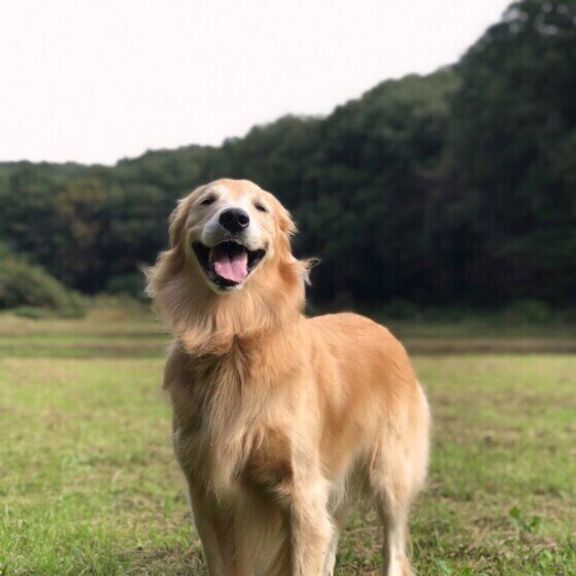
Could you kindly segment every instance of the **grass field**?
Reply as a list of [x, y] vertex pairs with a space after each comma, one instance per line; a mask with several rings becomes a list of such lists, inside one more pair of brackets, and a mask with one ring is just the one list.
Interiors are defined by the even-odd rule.
[[[0, 315], [0, 575], [205, 575], [199, 543], [190, 526], [184, 484], [173, 458], [169, 438], [169, 409], [159, 387], [165, 338], [151, 319], [115, 310], [99, 310], [84, 320], [26, 320]], [[554, 342], [554, 334], [523, 339], [509, 332], [500, 337], [405, 325], [397, 327], [415, 354], [414, 362], [431, 400], [435, 423], [433, 456], [428, 488], [416, 504], [412, 520], [412, 545], [415, 565], [420, 576], [483, 575], [576, 575], [576, 356], [551, 352], [574, 350], [574, 338], [565, 334]], [[378, 534], [374, 516], [369, 510], [354, 515], [342, 537], [337, 572], [338, 576], [378, 574]], [[507, 350], [535, 353], [521, 354], [500, 353]], [[487, 346], [475, 347], [481, 339]]]

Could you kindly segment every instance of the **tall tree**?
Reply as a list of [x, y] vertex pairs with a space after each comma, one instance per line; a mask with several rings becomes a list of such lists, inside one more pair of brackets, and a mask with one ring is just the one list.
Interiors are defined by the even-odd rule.
[[572, 0], [525, 0], [511, 5], [499, 23], [491, 27], [463, 58], [457, 69], [462, 82], [454, 101], [453, 146], [456, 168], [463, 191], [461, 215], [469, 226], [476, 265], [470, 269], [469, 288], [488, 299], [495, 300], [521, 295], [541, 297], [558, 302], [569, 300], [576, 289], [576, 198], [574, 184], [576, 145], [576, 3]]

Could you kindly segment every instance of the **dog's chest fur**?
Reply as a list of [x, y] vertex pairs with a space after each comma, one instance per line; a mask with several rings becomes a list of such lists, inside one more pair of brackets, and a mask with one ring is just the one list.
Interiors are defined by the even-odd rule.
[[[173, 436], [176, 455], [189, 481], [200, 489], [213, 493], [219, 498], [233, 497], [240, 487], [271, 488], [277, 493], [292, 477], [292, 447], [287, 425], [283, 427], [274, 416], [279, 405], [290, 401], [288, 392], [270, 378], [252, 379], [251, 363], [263, 361], [252, 357], [239, 347], [235, 347], [227, 354], [220, 357], [209, 356], [169, 362], [167, 368], [167, 385], [173, 404]], [[178, 367], [177, 374], [170, 374], [171, 366]], [[261, 365], [257, 373], [262, 374]]]

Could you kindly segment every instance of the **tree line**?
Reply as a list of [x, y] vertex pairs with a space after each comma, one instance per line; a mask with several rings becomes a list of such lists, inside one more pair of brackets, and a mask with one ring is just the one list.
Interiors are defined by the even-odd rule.
[[500, 21], [490, 27], [456, 64], [431, 74], [386, 81], [323, 118], [289, 116], [251, 130], [245, 137], [230, 139], [218, 147], [190, 146], [174, 150], [148, 152], [139, 158], [123, 160], [112, 167], [19, 162], [0, 164], [0, 240], [4, 249], [42, 267], [68, 287], [90, 294], [108, 290], [138, 290], [138, 266], [152, 261], [166, 243], [166, 219], [178, 199], [199, 184], [223, 176], [251, 179], [277, 195], [293, 214], [301, 231], [294, 243], [298, 255], [320, 257], [321, 265], [312, 275], [311, 297], [319, 304], [342, 300], [374, 305], [402, 298], [424, 305], [498, 306], [517, 298], [538, 299], [557, 306], [574, 304], [576, 293], [576, 0], [526, 0], [511, 4]]

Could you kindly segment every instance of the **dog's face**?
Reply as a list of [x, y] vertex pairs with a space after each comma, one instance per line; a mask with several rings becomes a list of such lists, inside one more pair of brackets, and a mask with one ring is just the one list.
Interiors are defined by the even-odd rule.
[[224, 293], [242, 288], [250, 277], [256, 274], [260, 268], [273, 258], [278, 248], [279, 237], [293, 231], [293, 225], [287, 212], [273, 196], [249, 181], [219, 180], [197, 189], [181, 202], [172, 218], [171, 236], [173, 244], [183, 242], [186, 256], [211, 289], [219, 293]]

